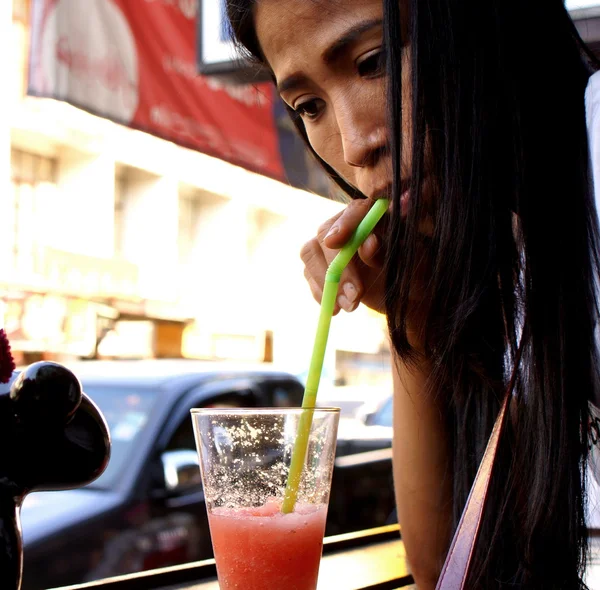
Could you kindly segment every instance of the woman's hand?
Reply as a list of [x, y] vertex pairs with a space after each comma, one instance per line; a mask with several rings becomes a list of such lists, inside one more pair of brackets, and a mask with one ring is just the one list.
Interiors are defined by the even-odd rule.
[[[361, 302], [377, 312], [384, 313], [384, 288], [383, 261], [384, 255], [381, 236], [386, 222], [385, 215], [359, 250], [358, 255], [352, 259], [342, 274], [334, 315], [341, 309], [350, 312], [355, 310]], [[345, 244], [373, 204], [370, 199], [353, 200], [344, 210], [327, 221], [319, 228], [317, 236], [306, 243], [301, 250], [301, 257], [305, 265], [304, 273], [316, 301], [320, 303], [323, 291], [325, 275], [329, 264], [337, 254], [340, 248]]]

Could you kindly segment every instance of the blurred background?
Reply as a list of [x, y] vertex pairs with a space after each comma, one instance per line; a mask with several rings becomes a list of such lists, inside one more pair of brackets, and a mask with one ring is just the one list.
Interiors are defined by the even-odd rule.
[[[323, 222], [343, 207], [344, 198], [309, 157], [264, 75], [239, 65], [223, 27], [223, 4], [216, 0], [5, 0], [0, 3], [0, 43], [7, 62], [0, 119], [0, 220], [0, 324], [9, 335], [17, 366], [48, 359], [70, 365], [106, 417], [112, 434], [113, 454], [106, 474], [83, 490], [31, 494], [21, 512], [25, 547], [24, 590], [48, 588], [210, 557], [211, 551], [189, 409], [200, 406], [300, 405], [319, 312], [304, 279], [299, 250]], [[327, 531], [329, 535], [384, 524], [393, 514], [389, 350], [383, 317], [362, 307], [352, 314], [340, 314], [333, 322], [319, 397], [320, 404], [341, 406], [344, 416]]]
[[[3, 184], [0, 285], [0, 319], [10, 338], [18, 365], [45, 358], [64, 362], [77, 359], [164, 358], [229, 359], [273, 362], [301, 372], [307, 367], [318, 309], [303, 279], [299, 251], [303, 243], [314, 235], [319, 224], [339, 210], [338, 196], [292, 134], [280, 104], [276, 104], [269, 84], [245, 85], [198, 75], [196, 60], [197, 2], [173, 0], [135, 1], [86, 0], [84, 11], [79, 0], [52, 2], [24, 0], [3, 1], [4, 54], [11, 56], [3, 86], [4, 106], [0, 130], [0, 180]], [[332, 381], [348, 385], [387, 383], [388, 349], [382, 317], [360, 308], [352, 317], [338, 317], [334, 324], [325, 371]], [[286, 168], [291, 169], [295, 186], [290, 186]]]

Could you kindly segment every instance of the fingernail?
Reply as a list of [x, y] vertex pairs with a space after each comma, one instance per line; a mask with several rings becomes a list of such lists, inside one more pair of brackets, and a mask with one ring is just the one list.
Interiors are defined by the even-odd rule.
[[373, 234], [370, 234], [367, 238], [364, 243], [364, 246], [369, 250], [373, 250], [377, 247], [378, 243], [377, 237]]
[[340, 308], [349, 313], [354, 311], [358, 305], [354, 302], [349, 301], [346, 295], [342, 294], [337, 297], [337, 302]]
[[342, 289], [346, 298], [350, 304], [354, 303], [357, 297], [357, 291], [355, 287], [352, 283], [348, 282], [343, 285]]
[[338, 296], [337, 302], [340, 307], [341, 308], [345, 311], [347, 312], [351, 311], [351, 304], [348, 300], [346, 296], [342, 294]]
[[325, 237], [326, 238], [327, 238], [336, 234], [339, 233], [340, 229], [339, 226], [335, 225], [333, 225], [328, 232]]

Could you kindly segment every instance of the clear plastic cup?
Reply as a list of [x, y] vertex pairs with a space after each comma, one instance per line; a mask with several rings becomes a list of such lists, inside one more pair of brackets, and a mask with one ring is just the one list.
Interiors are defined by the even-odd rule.
[[[201, 470], [213, 548], [221, 590], [243, 589], [250, 590], [311, 590], [316, 589], [334, 463], [339, 412], [339, 408], [299, 409], [210, 409], [191, 409]], [[281, 509], [300, 418], [303, 412], [313, 412], [307, 452], [302, 471], [294, 511], [284, 515]]]

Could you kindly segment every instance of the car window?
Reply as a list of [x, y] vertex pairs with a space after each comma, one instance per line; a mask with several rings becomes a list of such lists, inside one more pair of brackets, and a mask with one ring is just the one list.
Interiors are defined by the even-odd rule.
[[213, 398], [207, 398], [204, 396], [197, 400], [188, 404], [184, 416], [181, 420], [166, 446], [165, 450], [183, 450], [187, 449], [196, 450], [191, 416], [188, 411], [193, 408], [204, 407], [245, 407], [253, 405], [254, 396], [252, 390], [242, 389], [242, 390], [227, 392], [221, 392]]
[[[301, 383], [292, 379], [280, 379], [276, 380], [269, 380], [261, 383], [261, 387], [266, 393], [266, 404], [275, 407], [292, 407], [301, 405], [304, 388]], [[191, 416], [187, 413], [177, 427], [166, 446], [165, 450], [178, 450], [189, 449], [196, 450]], [[221, 394], [213, 400], [203, 398], [200, 402], [190, 404], [189, 408], [196, 407], [241, 407], [248, 406], [250, 400], [254, 398], [252, 392], [248, 391], [234, 392]]]
[[376, 413], [371, 424], [383, 426], [392, 427], [393, 411], [393, 398], [390, 397], [381, 407]]
[[89, 487], [111, 488], [134, 449], [136, 441], [143, 430], [154, 407], [158, 394], [157, 389], [114, 385], [95, 385], [87, 384], [83, 381], [83, 388], [86, 393], [99, 407], [107, 421], [111, 437], [111, 456], [106, 471]]
[[165, 450], [169, 451], [172, 450], [186, 450], [184, 449], [196, 450], [196, 448], [193, 430], [191, 415], [187, 415], [181, 422], [175, 431], [168, 443]]
[[278, 380], [266, 381], [262, 386], [267, 392], [267, 396], [269, 401], [269, 405], [276, 407], [293, 407], [301, 405], [304, 391], [303, 385], [297, 381], [289, 379], [284, 380], [276, 379]]

